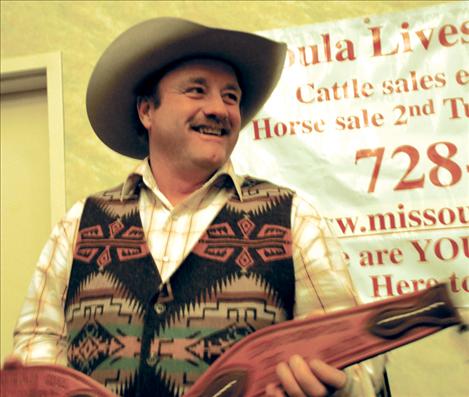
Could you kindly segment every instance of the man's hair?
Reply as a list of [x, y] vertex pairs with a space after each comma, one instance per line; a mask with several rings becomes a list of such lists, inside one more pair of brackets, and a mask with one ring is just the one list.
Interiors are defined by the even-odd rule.
[[[154, 107], [157, 108], [160, 106], [161, 102], [159, 87], [159, 82], [162, 76], [159, 74], [146, 79], [137, 90], [136, 101], [136, 105], [139, 106], [142, 102], [147, 101], [153, 103]], [[139, 127], [137, 131], [139, 139], [144, 139], [146, 144], [148, 141], [148, 133], [145, 127], [144, 127], [140, 121], [138, 124]]]

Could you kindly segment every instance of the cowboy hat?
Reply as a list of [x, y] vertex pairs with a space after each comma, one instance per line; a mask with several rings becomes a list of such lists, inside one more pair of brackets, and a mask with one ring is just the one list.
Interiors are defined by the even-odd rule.
[[273, 41], [250, 33], [206, 27], [183, 19], [166, 17], [148, 20], [134, 26], [117, 37], [104, 52], [95, 67], [88, 85], [86, 100], [87, 111], [90, 122], [96, 134], [107, 146], [121, 154], [135, 158], [143, 158], [148, 155], [148, 144], [143, 140], [137, 138], [137, 133], [141, 128], [136, 109], [136, 98], [138, 89], [145, 80], [178, 61], [196, 57], [206, 57], [218, 59], [229, 63], [236, 71], [243, 93], [240, 107], [242, 119], [241, 129], [245, 126], [261, 108], [272, 92], [282, 72], [286, 50], [286, 44]]

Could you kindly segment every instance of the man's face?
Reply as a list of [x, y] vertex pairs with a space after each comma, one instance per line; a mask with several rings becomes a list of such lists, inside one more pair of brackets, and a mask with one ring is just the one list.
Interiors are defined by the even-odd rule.
[[148, 102], [146, 110], [139, 104], [139, 112], [142, 123], [149, 132], [149, 144], [152, 166], [157, 167], [163, 166], [184, 175], [205, 173], [208, 177], [227, 161], [237, 141], [241, 124], [240, 107], [241, 91], [234, 70], [224, 62], [206, 59], [200, 59], [184, 62], [164, 75], [158, 85], [160, 104], [156, 109], [153, 103]]

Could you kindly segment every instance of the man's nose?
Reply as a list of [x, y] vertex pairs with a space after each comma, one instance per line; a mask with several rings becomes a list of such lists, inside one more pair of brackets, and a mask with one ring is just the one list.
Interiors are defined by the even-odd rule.
[[206, 98], [203, 109], [204, 115], [208, 118], [215, 118], [220, 120], [224, 120], [228, 118], [228, 113], [227, 106], [223, 99], [220, 95], [211, 95]]

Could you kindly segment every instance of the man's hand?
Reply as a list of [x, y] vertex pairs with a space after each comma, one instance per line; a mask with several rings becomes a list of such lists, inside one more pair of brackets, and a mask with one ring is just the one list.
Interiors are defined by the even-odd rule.
[[277, 365], [276, 371], [282, 387], [280, 388], [270, 383], [266, 388], [266, 395], [270, 397], [284, 397], [286, 393], [290, 397], [324, 397], [346, 386], [347, 376], [343, 371], [331, 366], [320, 360], [316, 359], [306, 362], [300, 355], [293, 355], [288, 362], [283, 362]]

